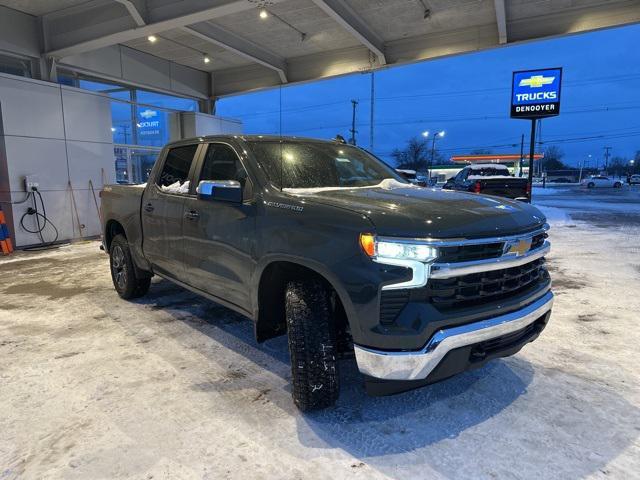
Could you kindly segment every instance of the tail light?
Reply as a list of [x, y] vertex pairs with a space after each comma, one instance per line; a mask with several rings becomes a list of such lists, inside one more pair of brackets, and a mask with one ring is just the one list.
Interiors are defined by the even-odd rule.
[[480, 193], [481, 191], [481, 183], [480, 181], [476, 181], [474, 186], [474, 190], [472, 190], [476, 193]]

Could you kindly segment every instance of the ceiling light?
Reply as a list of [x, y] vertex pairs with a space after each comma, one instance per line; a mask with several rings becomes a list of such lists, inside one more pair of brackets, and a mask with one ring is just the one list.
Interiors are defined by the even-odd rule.
[[210, 63], [211, 59], [207, 56], [205, 55], [203, 58], [203, 62], [206, 64]]
[[266, 9], [265, 10], [264, 8], [260, 10], [259, 17], [262, 19], [267, 19], [269, 15]]
[[157, 41], [157, 37], [153, 35], [149, 35], [151, 36], [148, 36], [148, 41], [151, 43], [155, 43]]

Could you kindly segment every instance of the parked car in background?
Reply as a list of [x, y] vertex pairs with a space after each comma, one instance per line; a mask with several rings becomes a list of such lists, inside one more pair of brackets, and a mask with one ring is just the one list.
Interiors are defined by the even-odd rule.
[[477, 164], [464, 167], [456, 176], [449, 180], [444, 184], [443, 189], [448, 190], [456, 190], [500, 196], [514, 199], [523, 200], [527, 200], [530, 192], [528, 180], [524, 178], [513, 177], [505, 165], [497, 164]]
[[640, 175], [638, 174], [633, 174], [635, 175], [631, 175], [629, 180], [629, 184], [633, 185], [636, 184], [640, 184]]
[[418, 175], [415, 170], [405, 169], [396, 169], [396, 173], [397, 172], [404, 178], [413, 184], [424, 187], [426, 187], [428, 184], [426, 177]]
[[583, 180], [581, 185], [591, 189], [592, 188], [622, 188], [622, 181], [614, 179], [604, 176], [599, 176], [592, 176]]
[[257, 341], [288, 335], [293, 401], [303, 411], [334, 405], [339, 393], [338, 355], [354, 353], [368, 392], [375, 395], [395, 393], [433, 383], [500, 357], [512, 355], [537, 338], [548, 323], [554, 296], [544, 258], [550, 250], [545, 216], [533, 206], [511, 200], [415, 187], [370, 153], [343, 143], [275, 136], [229, 136], [197, 137], [169, 144], [161, 151], [146, 185], [107, 185], [102, 193], [103, 247], [109, 254], [114, 288], [123, 299], [139, 298], [148, 292], [154, 274], [228, 307], [251, 319]]

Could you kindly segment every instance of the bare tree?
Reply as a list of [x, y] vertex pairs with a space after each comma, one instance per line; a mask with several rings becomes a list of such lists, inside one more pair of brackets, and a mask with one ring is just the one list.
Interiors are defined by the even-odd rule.
[[[410, 169], [418, 171], [424, 171], [429, 167], [431, 159], [431, 147], [428, 140], [424, 138], [414, 137], [407, 142], [407, 146], [401, 150], [396, 148], [391, 154], [395, 161], [398, 168], [405, 169]], [[442, 160], [442, 155], [436, 150], [434, 153], [434, 164], [439, 164]]]

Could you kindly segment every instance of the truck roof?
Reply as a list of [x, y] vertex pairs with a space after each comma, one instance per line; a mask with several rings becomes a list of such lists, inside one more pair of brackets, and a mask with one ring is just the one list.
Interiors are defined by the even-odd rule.
[[259, 135], [255, 134], [251, 135], [237, 134], [236, 135], [229, 134], [225, 135], [212, 135], [197, 137], [193, 137], [174, 141], [167, 144], [168, 146], [189, 144], [219, 140], [224, 140], [239, 139], [247, 141], [276, 141], [299, 142], [310, 143], [308, 142], [321, 143], [335, 143], [339, 144], [342, 143], [335, 139], [322, 139], [305, 137], [293, 136], [267, 135]]

